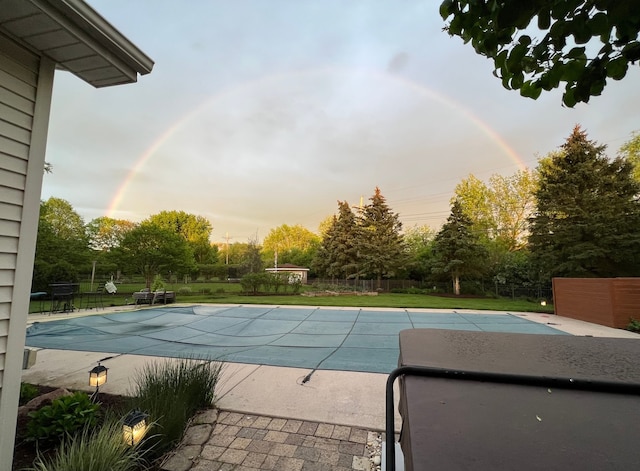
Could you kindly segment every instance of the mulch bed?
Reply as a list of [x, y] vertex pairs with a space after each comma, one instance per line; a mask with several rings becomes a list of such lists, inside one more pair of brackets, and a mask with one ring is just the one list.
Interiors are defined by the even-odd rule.
[[[19, 415], [17, 420], [16, 435], [12, 470], [16, 471], [31, 467], [38, 454], [35, 443], [25, 441], [25, 437], [29, 418], [25, 415]], [[102, 410], [126, 410], [130, 400], [130, 397], [100, 393], [99, 400], [102, 406]], [[40, 395], [51, 392], [57, 388], [45, 386], [37, 386]], [[45, 451], [41, 450], [42, 456], [50, 456], [56, 449]]]

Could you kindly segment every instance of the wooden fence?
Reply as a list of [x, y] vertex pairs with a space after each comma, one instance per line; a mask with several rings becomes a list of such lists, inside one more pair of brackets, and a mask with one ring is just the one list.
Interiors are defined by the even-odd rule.
[[553, 278], [553, 291], [555, 314], [580, 320], [616, 328], [623, 328], [627, 327], [631, 319], [640, 319], [640, 278]]

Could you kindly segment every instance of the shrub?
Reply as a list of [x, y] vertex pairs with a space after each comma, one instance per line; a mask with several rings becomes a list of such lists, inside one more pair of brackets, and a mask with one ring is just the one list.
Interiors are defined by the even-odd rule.
[[113, 418], [104, 423], [100, 428], [94, 431], [87, 426], [76, 437], [63, 440], [60, 446], [54, 455], [47, 459], [39, 455], [30, 471], [131, 471], [142, 469], [144, 464], [143, 455], [139, 448], [130, 446], [122, 440], [122, 425], [120, 420]]
[[27, 425], [27, 439], [46, 447], [57, 443], [66, 437], [71, 437], [84, 427], [96, 425], [100, 405], [93, 403], [87, 394], [83, 392], [77, 392], [73, 394], [56, 399], [50, 404], [28, 414], [30, 420]]
[[191, 287], [186, 286], [178, 289], [178, 293], [179, 295], [188, 296], [192, 294], [192, 290]]
[[33, 399], [38, 396], [39, 392], [37, 387], [31, 384], [27, 383], [21, 383], [20, 387], [20, 391], [19, 404], [23, 405], [27, 403]]
[[632, 332], [640, 333], [640, 320], [634, 318], [630, 318], [630, 321], [626, 329]]
[[266, 273], [249, 273], [242, 277], [240, 281], [242, 288], [245, 293], [250, 294], [257, 295], [261, 287], [269, 284], [272, 280], [270, 274]]
[[217, 362], [183, 359], [178, 361], [155, 362], [147, 364], [135, 377], [135, 382], [133, 406], [148, 413], [154, 422], [153, 437], [148, 440], [148, 444], [152, 445], [152, 456], [158, 456], [173, 446], [181, 439], [187, 423], [197, 410], [211, 406], [215, 398], [215, 389], [222, 366]]
[[290, 285], [292, 289], [292, 293], [295, 294], [299, 294], [301, 290], [302, 286], [302, 279], [299, 277], [295, 277], [290, 283]]
[[156, 275], [151, 286], [151, 291], [165, 290], [165, 284], [161, 276], [160, 275]]

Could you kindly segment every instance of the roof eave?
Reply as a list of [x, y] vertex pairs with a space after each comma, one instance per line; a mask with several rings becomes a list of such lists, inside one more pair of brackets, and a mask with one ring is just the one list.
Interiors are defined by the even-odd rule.
[[[75, 34], [83, 32], [92, 37], [105, 51], [98, 47], [94, 49], [107, 60], [113, 63], [113, 56], [109, 57], [108, 51], [138, 74], [143, 75], [151, 73], [154, 62], [91, 7], [83, 1], [79, 0], [28, 0], [40, 9]], [[132, 77], [134, 82], [136, 78]]]

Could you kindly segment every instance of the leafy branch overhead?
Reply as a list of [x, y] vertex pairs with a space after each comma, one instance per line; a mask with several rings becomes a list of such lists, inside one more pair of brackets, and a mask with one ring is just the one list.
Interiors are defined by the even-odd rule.
[[543, 90], [548, 91], [560, 87], [564, 82], [563, 104], [572, 108], [577, 102], [588, 102], [591, 96], [600, 96], [609, 79], [620, 80], [625, 77], [630, 64], [635, 64], [640, 58], [640, 43], [637, 38], [640, 28], [640, 11], [637, 1], [609, 0], [483, 0], [444, 0], [440, 6], [440, 15], [448, 22], [444, 29], [452, 36], [459, 36], [466, 43], [471, 43], [477, 53], [492, 59], [495, 67], [494, 75], [501, 79], [505, 88], [519, 91], [522, 96], [537, 99]]

